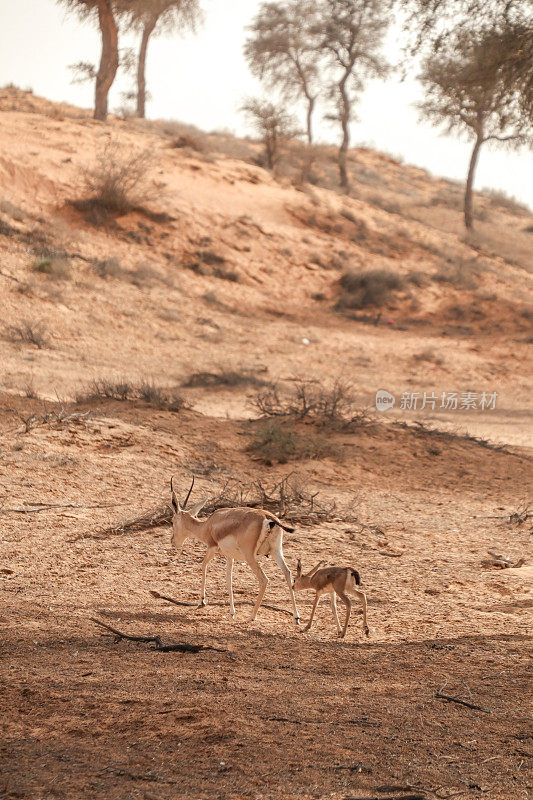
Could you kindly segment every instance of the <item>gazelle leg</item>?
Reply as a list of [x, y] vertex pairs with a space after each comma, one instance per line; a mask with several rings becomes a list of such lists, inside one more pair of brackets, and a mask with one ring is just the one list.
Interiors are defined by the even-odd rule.
[[279, 547], [272, 551], [274, 557], [277, 563], [283, 572], [288, 585], [293, 609], [293, 618], [296, 625], [300, 622], [293, 589], [292, 584], [292, 574], [285, 561], [281, 547], [280, 545]]
[[232, 582], [232, 577], [233, 559], [228, 557], [227, 561], [226, 572], [227, 586], [229, 594], [230, 604], [230, 612], [232, 617], [235, 618], [235, 611], [233, 595]]
[[316, 609], [320, 595], [316, 592], [311, 612], [311, 615], [308, 624], [303, 628], [302, 632], [307, 632], [311, 627]]
[[259, 607], [262, 601], [269, 581], [266, 575], [255, 558], [255, 556], [247, 562], [259, 581], [259, 592], [251, 614], [247, 621], [248, 622], [254, 621]]
[[337, 610], [336, 597], [336, 593], [332, 592], [330, 599], [333, 615], [336, 623], [338, 636], [340, 636], [342, 629], [339, 620]]
[[205, 593], [206, 575], [208, 563], [213, 559], [216, 554], [218, 548], [216, 546], [212, 547], [208, 547], [205, 554], [202, 564], [202, 576], [201, 593], [199, 605], [201, 607], [206, 606]]
[[351, 611], [351, 601], [349, 597], [344, 593], [338, 592], [339, 596], [342, 601], [346, 606], [346, 617], [344, 627], [342, 633], [340, 634], [341, 638], [344, 638], [347, 629]]
[[353, 590], [353, 594], [357, 596], [361, 600], [363, 615], [363, 628], [364, 632], [368, 637], [369, 633], [369, 628], [367, 624], [367, 618], [366, 614], [367, 610], [367, 601], [365, 592], [358, 590]]

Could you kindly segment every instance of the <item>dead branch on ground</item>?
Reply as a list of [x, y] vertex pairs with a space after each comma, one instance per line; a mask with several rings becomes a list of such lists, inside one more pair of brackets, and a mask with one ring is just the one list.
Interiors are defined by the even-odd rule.
[[488, 551], [488, 553], [491, 557], [491, 559], [484, 559], [481, 563], [483, 567], [504, 569], [511, 568], [520, 568], [526, 563], [524, 558], [521, 558], [514, 562], [507, 557], [496, 553], [493, 551]]
[[468, 518], [474, 519], [489, 519], [502, 520], [507, 522], [510, 524], [516, 524], [520, 525], [527, 521], [528, 518], [533, 518], [533, 510], [529, 502], [523, 502], [518, 505], [516, 509], [509, 514], [503, 515], [489, 515], [485, 516], [481, 515], [475, 515]]
[[[446, 679], [445, 681], [435, 694], [436, 698], [444, 699], [450, 702], [454, 702], [476, 710], [483, 711], [481, 712], [491, 714], [492, 712], [485, 708], [478, 705], [462, 699], [458, 696], [444, 695], [442, 691], [448, 682]], [[470, 698], [471, 694], [469, 687], [465, 684], [464, 684], [467, 691]]]
[[154, 643], [153, 650], [164, 652], [169, 652], [174, 651], [186, 653], [197, 653], [204, 650], [212, 650], [218, 652], [228, 652], [225, 650], [208, 645], [195, 645], [187, 643], [173, 644], [165, 645], [160, 636], [144, 636], [130, 635], [120, 631], [95, 618], [90, 618], [90, 621], [102, 627], [115, 635], [115, 642], [123, 639], [143, 643]]

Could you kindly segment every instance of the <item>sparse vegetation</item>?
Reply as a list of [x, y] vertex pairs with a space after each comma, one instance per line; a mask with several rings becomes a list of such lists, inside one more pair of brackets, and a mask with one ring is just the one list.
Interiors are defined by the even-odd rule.
[[487, 266], [478, 259], [467, 259], [459, 258], [453, 261], [449, 260], [431, 277], [435, 282], [444, 283], [448, 283], [459, 289], [475, 289], [478, 284], [477, 277]]
[[147, 149], [138, 151], [125, 150], [118, 142], [110, 141], [99, 154], [94, 165], [84, 171], [83, 176], [87, 197], [71, 201], [72, 205], [85, 214], [93, 224], [102, 224], [114, 215], [122, 215], [137, 210], [143, 211], [145, 203], [150, 201], [153, 195], [148, 179], [154, 163], [151, 151]]
[[530, 208], [526, 204], [521, 202], [514, 197], [502, 190], [496, 190], [486, 189], [481, 193], [490, 200], [491, 204], [496, 207], [502, 208], [507, 211], [516, 216], [524, 216], [532, 213]]
[[71, 277], [71, 268], [67, 259], [59, 257], [47, 257], [34, 262], [32, 266], [33, 271], [47, 276], [51, 279], [58, 280], [69, 280]]
[[252, 401], [252, 406], [263, 417], [289, 417], [310, 422], [317, 426], [337, 430], [351, 430], [370, 422], [367, 414], [356, 406], [351, 385], [341, 380], [336, 380], [329, 386], [317, 382], [298, 380], [288, 393], [283, 394], [276, 385], [269, 387], [257, 395]]
[[272, 421], [255, 429], [247, 449], [268, 464], [278, 463], [282, 464], [292, 460], [328, 458], [339, 455], [339, 450], [326, 435], [312, 431], [301, 432], [289, 424]]
[[230, 369], [221, 369], [214, 372], [203, 371], [191, 374], [187, 380], [182, 385], [186, 387], [194, 387], [213, 388], [226, 387], [230, 388], [248, 386], [261, 386], [265, 384], [265, 380], [250, 370], [243, 370], [239, 371]]
[[102, 400], [134, 401], [140, 400], [155, 408], [177, 412], [186, 407], [186, 402], [176, 390], [163, 388], [148, 380], [144, 380], [137, 384], [125, 379], [115, 380], [103, 378], [93, 380], [87, 389], [76, 396], [76, 403], [81, 404]]
[[337, 310], [352, 309], [359, 309], [371, 306], [380, 307], [386, 305], [392, 301], [395, 293], [404, 287], [406, 281], [401, 275], [385, 270], [376, 269], [360, 273], [349, 271], [344, 272], [339, 281], [341, 292], [336, 304]]
[[293, 138], [297, 132], [297, 126], [295, 118], [282, 107], [271, 102], [250, 97], [242, 106], [242, 110], [261, 139], [264, 145], [264, 152], [265, 166], [269, 169], [273, 169], [279, 160], [282, 144]]
[[8, 328], [8, 335], [11, 341], [34, 345], [39, 349], [43, 349], [49, 346], [48, 330], [46, 326], [42, 321], [38, 321], [25, 319], [19, 323]]
[[102, 278], [110, 277], [111, 278], [118, 278], [123, 275], [124, 271], [120, 264], [119, 260], [115, 257], [113, 257], [106, 259], [96, 259], [91, 262], [91, 268], [95, 274]]

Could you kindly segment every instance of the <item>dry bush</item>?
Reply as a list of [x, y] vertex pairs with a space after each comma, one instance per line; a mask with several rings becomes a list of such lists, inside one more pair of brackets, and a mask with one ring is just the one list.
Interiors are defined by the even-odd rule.
[[135, 210], [144, 210], [144, 204], [153, 199], [153, 191], [149, 183], [148, 177], [153, 167], [154, 162], [152, 154], [148, 149], [137, 151], [124, 148], [116, 142], [109, 142], [98, 155], [93, 166], [85, 169], [83, 173], [84, 191], [88, 196], [70, 202], [74, 207], [88, 215], [88, 219], [95, 224], [105, 223], [109, 217], [128, 213]]
[[[245, 507], [265, 509], [290, 522], [302, 524], [315, 524], [337, 518], [337, 509], [335, 501], [322, 501], [319, 497], [319, 493], [311, 491], [305, 478], [291, 472], [272, 487], [265, 487], [260, 480], [247, 481], [231, 476], [227, 477], [221, 486], [214, 486], [210, 498], [204, 507], [201, 515], [208, 515], [221, 508]], [[100, 532], [100, 536], [105, 536], [145, 531], [171, 523], [173, 512], [169, 502], [163, 503], [132, 518], [119, 521], [114, 525]], [[350, 512], [345, 518], [350, 521], [355, 518]]]
[[221, 369], [215, 372], [209, 372], [205, 371], [192, 373], [182, 386], [194, 388], [198, 387], [207, 388], [256, 386], [261, 386], [266, 384], [265, 380], [255, 374], [250, 370], [243, 370], [239, 371], [228, 369]]
[[124, 272], [123, 277], [128, 279], [132, 284], [140, 288], [151, 284], [160, 277], [155, 269], [148, 264], [139, 264], [135, 269], [130, 272]]
[[373, 195], [365, 197], [365, 201], [391, 214], [399, 215], [403, 215], [404, 211], [397, 201], [387, 198], [382, 195]]
[[8, 327], [8, 336], [11, 341], [35, 345], [39, 349], [43, 349], [49, 346], [48, 334], [46, 326], [43, 322], [24, 319], [19, 324]]
[[352, 309], [359, 309], [371, 306], [383, 306], [392, 301], [395, 292], [401, 289], [405, 286], [406, 279], [401, 275], [386, 270], [376, 269], [361, 273], [350, 271], [345, 271], [339, 280], [341, 292], [336, 304], [337, 310]]
[[38, 399], [39, 396], [37, 391], [35, 388], [33, 377], [30, 377], [25, 383], [23, 387], [23, 392], [25, 397], [29, 399]]
[[504, 209], [514, 215], [521, 216], [531, 214], [531, 209], [524, 203], [502, 190], [496, 190], [484, 189], [482, 195], [488, 198], [493, 206]]
[[444, 283], [448, 283], [458, 289], [472, 290], [476, 288], [478, 284], [477, 278], [483, 270], [487, 270], [491, 266], [480, 260], [475, 258], [469, 259], [459, 258], [455, 261], [449, 261], [438, 270], [432, 277], [435, 282]]
[[298, 127], [295, 117], [285, 110], [283, 106], [275, 104], [269, 101], [256, 98], [248, 98], [241, 107], [241, 111], [245, 114], [250, 124], [261, 138], [264, 146], [264, 157], [257, 160], [268, 169], [273, 169], [279, 161], [282, 145], [298, 135]]
[[76, 402], [80, 404], [102, 400], [134, 401], [140, 400], [155, 408], [176, 412], [180, 411], [187, 406], [186, 402], [176, 391], [163, 388], [150, 381], [144, 380], [137, 384], [126, 379], [116, 380], [102, 378], [93, 380], [89, 386], [84, 392], [77, 395]]
[[226, 258], [213, 251], [209, 250], [199, 250], [196, 254], [199, 260], [205, 264], [210, 266], [217, 265], [221, 265], [226, 263]]
[[326, 435], [312, 431], [301, 433], [290, 424], [271, 421], [255, 430], [252, 435], [252, 439], [246, 449], [268, 465], [275, 463], [283, 464], [291, 460], [316, 459], [338, 456], [339, 450]]
[[205, 144], [198, 136], [189, 134], [181, 134], [172, 140], [170, 146], [176, 149], [189, 149], [201, 153], [205, 153]]
[[71, 277], [71, 269], [68, 260], [64, 258], [52, 256], [40, 259], [34, 262], [32, 266], [32, 270], [37, 273], [43, 274], [54, 280], [69, 280]]
[[91, 264], [92, 271], [98, 276], [102, 278], [108, 277], [115, 278], [121, 277], [124, 271], [120, 264], [119, 260], [115, 257], [112, 257], [107, 259], [95, 259]]
[[[438, 206], [447, 208], [463, 214], [464, 208], [464, 194], [461, 190], [450, 187], [451, 188], [441, 190], [432, 196], [429, 202], [430, 206]], [[477, 201], [474, 205], [474, 218], [479, 221], [485, 221], [490, 217], [487, 209], [479, 205], [479, 196]]]
[[323, 427], [334, 430], [352, 430], [370, 423], [368, 416], [364, 411], [356, 407], [351, 385], [341, 380], [335, 380], [331, 386], [304, 380], [300, 380], [295, 383], [290, 392], [282, 396], [277, 386], [270, 386], [261, 392], [251, 401], [254, 409], [260, 413], [262, 417], [286, 417], [308, 421], [319, 427]]
[[229, 270], [223, 267], [215, 267], [213, 270], [213, 276], [220, 279], [232, 282], [240, 282], [240, 276], [238, 272], [234, 270]]

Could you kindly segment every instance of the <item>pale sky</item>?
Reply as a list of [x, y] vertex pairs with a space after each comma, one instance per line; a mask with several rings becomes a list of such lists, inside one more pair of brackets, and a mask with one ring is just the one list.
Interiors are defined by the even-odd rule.
[[[261, 0], [203, 0], [206, 16], [205, 27], [195, 36], [154, 38], [151, 42], [148, 57], [147, 79], [152, 98], [147, 107], [147, 117], [171, 119], [193, 124], [206, 131], [228, 129], [241, 136], [248, 132], [239, 109], [244, 96], [261, 94], [260, 85], [250, 75], [242, 53], [246, 26], [254, 15]], [[68, 65], [80, 60], [97, 62], [100, 50], [98, 33], [90, 23], [80, 21], [51, 0], [0, 0], [0, 85], [13, 83], [23, 88], [31, 87], [35, 94], [85, 107], [92, 106], [93, 85], [73, 85]], [[412, 104], [421, 97], [421, 89], [413, 77], [402, 83], [397, 77], [369, 83], [357, 109], [358, 120], [351, 125], [353, 145], [362, 144], [402, 157], [406, 162], [429, 169], [434, 175], [464, 180], [470, 154], [470, 144], [441, 134], [429, 125], [420, 123]], [[533, 158], [530, 150], [511, 153], [487, 149], [481, 151], [475, 188], [499, 188], [533, 206]], [[337, 130], [317, 117], [314, 130], [321, 141], [336, 142]], [[398, 30], [393, 30], [388, 38], [384, 53], [391, 62], [399, 57]], [[120, 92], [129, 87], [127, 79], [119, 78], [110, 95], [110, 110], [121, 105]], [[120, 46], [137, 45], [133, 37], [124, 37]]]

